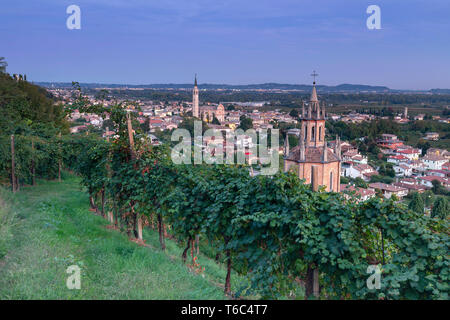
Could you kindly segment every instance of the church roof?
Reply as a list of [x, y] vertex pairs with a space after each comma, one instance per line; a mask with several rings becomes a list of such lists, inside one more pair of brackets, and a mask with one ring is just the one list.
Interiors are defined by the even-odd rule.
[[316, 88], [315, 84], [314, 83], [313, 87], [310, 100], [312, 102], [318, 102], [318, 100]]
[[[319, 163], [323, 162], [323, 147], [305, 147], [305, 161], [301, 162], [310, 162]], [[300, 156], [300, 146], [295, 146], [297, 147], [292, 148], [289, 154], [285, 159], [290, 161], [294, 161], [299, 162]], [[333, 162], [340, 161], [336, 154], [327, 147], [327, 162]]]

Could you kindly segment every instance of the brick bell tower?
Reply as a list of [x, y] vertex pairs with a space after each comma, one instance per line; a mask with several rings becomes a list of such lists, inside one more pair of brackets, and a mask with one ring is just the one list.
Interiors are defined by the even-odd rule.
[[312, 166], [318, 166], [318, 173], [319, 185], [326, 186], [326, 191], [340, 192], [341, 149], [340, 144], [340, 140], [337, 136], [334, 150], [329, 148], [325, 139], [325, 124], [326, 118], [325, 109], [325, 105], [320, 105], [317, 95], [316, 84], [315, 78], [319, 75], [314, 71], [312, 75], [314, 77], [312, 93], [306, 110], [303, 102], [302, 111], [301, 128], [299, 136], [298, 145], [290, 150], [288, 138], [286, 135], [284, 151], [284, 171], [294, 171], [300, 179], [305, 179], [305, 183], [312, 184]]
[[196, 73], [195, 78], [193, 93], [193, 102], [192, 113], [193, 117], [198, 118], [199, 118], [199, 91], [197, 83], [197, 75]]

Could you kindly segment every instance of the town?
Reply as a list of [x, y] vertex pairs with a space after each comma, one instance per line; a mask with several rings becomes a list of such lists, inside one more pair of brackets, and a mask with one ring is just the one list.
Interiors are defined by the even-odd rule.
[[[435, 142], [443, 138], [447, 141], [450, 119], [446, 111], [443, 116], [420, 113], [409, 115], [407, 106], [395, 113], [391, 111], [390, 116], [356, 112], [357, 106], [351, 112], [334, 113], [333, 103], [321, 103], [327, 121], [336, 124], [355, 125], [380, 121], [389, 121], [400, 126], [415, 123], [422, 123], [424, 119], [444, 126], [447, 137], [441, 137], [438, 132], [424, 132], [419, 141], [427, 143], [424, 149], [410, 145], [394, 134], [382, 131], [375, 140], [376, 154], [359, 150], [358, 145], [366, 143], [365, 136], [350, 140], [331, 139], [325, 142], [325, 147], [335, 151], [338, 142], [340, 146], [339, 165], [337, 169], [335, 182], [323, 183], [331, 190], [345, 193], [349, 197], [365, 200], [378, 195], [387, 198], [395, 197], [399, 201], [410, 200], [414, 192], [429, 195], [446, 195], [450, 189], [450, 152], [445, 148], [431, 147], [430, 142]], [[202, 91], [195, 76], [191, 100], [179, 101], [132, 100], [115, 97], [111, 94], [98, 98], [99, 88], [87, 95], [91, 104], [103, 103], [107, 106], [113, 103], [123, 103], [128, 105], [129, 111], [136, 114], [136, 119], [143, 130], [151, 139], [153, 144], [170, 143], [171, 132], [178, 128], [188, 128], [190, 118], [201, 119], [207, 128], [214, 129], [223, 134], [223, 139], [203, 138], [201, 147], [204, 153], [215, 152], [219, 143], [222, 150], [232, 149], [234, 153], [244, 148], [246, 163], [252, 164], [251, 175], [257, 175], [260, 171], [263, 160], [254, 151], [258, 144], [250, 135], [240, 134], [232, 146], [228, 145], [224, 135], [240, 128], [244, 130], [253, 129], [258, 133], [275, 129], [281, 129], [280, 146], [276, 151], [280, 155], [280, 163], [286, 162], [289, 152], [286, 148], [286, 143], [295, 148], [298, 144], [306, 107], [317, 102], [307, 100], [301, 103], [303, 110], [294, 108], [289, 111], [274, 107], [267, 110], [268, 101], [230, 102], [216, 103], [200, 100]], [[75, 134], [92, 130], [100, 132], [104, 137], [111, 137], [115, 135], [107, 115], [103, 117], [93, 114], [81, 113], [75, 109], [70, 115], [71, 126], [70, 131]], [[73, 103], [73, 89], [52, 87], [47, 90], [65, 104]], [[433, 202], [428, 201], [424, 209], [429, 215]], [[298, 175], [309, 183], [313, 179], [303, 175]], [[129, 89], [131, 93], [140, 89]], [[330, 183], [335, 185], [330, 189]], [[288, 171], [285, 163], [284, 170]]]

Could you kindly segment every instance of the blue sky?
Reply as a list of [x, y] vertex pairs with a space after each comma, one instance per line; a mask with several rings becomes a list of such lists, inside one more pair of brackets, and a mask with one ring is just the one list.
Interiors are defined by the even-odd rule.
[[[450, 88], [450, 1], [446, 0], [235, 0], [69, 0], [3, 0], [0, 15], [0, 56], [5, 56], [9, 64], [8, 73], [25, 73], [32, 81], [67, 81], [140, 84], [157, 83], [191, 83], [195, 72], [199, 74], [199, 83], [217, 83], [240, 84], [272, 82], [289, 83], [310, 83], [312, 69], [318, 70], [320, 84], [334, 85], [344, 83], [383, 85], [398, 89]], [[81, 30], [67, 30], [66, 25], [66, 9], [71, 3], [81, 7]], [[381, 30], [368, 30], [366, 26], [367, 8], [371, 3], [381, 7]]]

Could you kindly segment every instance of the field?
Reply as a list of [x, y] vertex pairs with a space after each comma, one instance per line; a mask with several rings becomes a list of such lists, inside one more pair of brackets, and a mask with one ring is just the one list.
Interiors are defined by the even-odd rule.
[[[118, 231], [107, 229], [107, 221], [89, 211], [87, 194], [79, 188], [79, 178], [65, 173], [65, 179], [60, 183], [53, 181], [40, 181], [36, 187], [24, 187], [14, 195], [4, 189], [0, 189], [0, 293], [0, 299], [223, 299], [227, 298], [223, 292], [223, 282], [226, 272], [223, 266], [200, 254], [199, 263], [206, 270], [200, 274], [193, 272], [180, 261], [181, 249], [172, 240], [166, 239], [167, 248], [165, 254], [160, 250], [157, 233], [150, 229], [144, 230], [144, 237], [148, 246], [141, 246], [128, 240], [126, 236]], [[70, 290], [66, 287], [67, 267], [75, 264], [81, 267], [81, 290]], [[239, 286], [238, 281], [243, 281], [239, 276], [233, 275], [232, 290]]]

